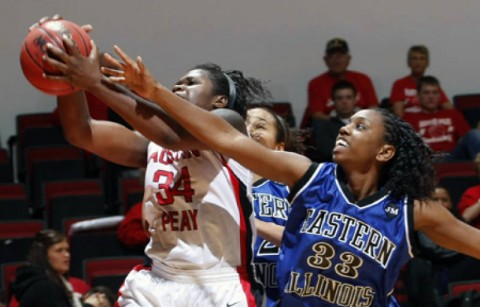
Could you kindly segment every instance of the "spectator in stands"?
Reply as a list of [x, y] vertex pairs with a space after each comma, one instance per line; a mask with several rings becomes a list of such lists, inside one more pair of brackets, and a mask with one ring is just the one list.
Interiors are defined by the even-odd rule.
[[328, 71], [316, 77], [309, 82], [308, 87], [308, 103], [301, 126], [303, 128], [309, 126], [311, 118], [319, 118], [328, 119], [334, 109], [334, 104], [331, 95], [333, 85], [340, 80], [347, 80], [354, 84], [357, 91], [356, 99], [357, 107], [362, 108], [377, 107], [379, 103], [372, 81], [366, 74], [355, 71], [348, 70], [351, 58], [347, 42], [341, 38], [334, 38], [327, 43], [324, 58], [325, 63], [328, 68]]
[[452, 160], [468, 160], [470, 161], [476, 159], [477, 154], [480, 153], [480, 127], [470, 130], [464, 137], [462, 137], [459, 141], [457, 146], [452, 154]]
[[470, 131], [470, 127], [460, 112], [454, 109], [442, 109], [440, 99], [440, 84], [437, 78], [430, 76], [425, 76], [419, 79], [417, 90], [421, 111], [416, 113], [408, 112], [404, 114], [404, 120], [411, 124], [414, 129], [419, 133], [424, 141], [435, 151], [441, 153], [446, 153], [451, 154], [457, 145], [458, 141]]
[[444, 207], [450, 211], [459, 219], [463, 219], [458, 212], [451, 199], [450, 192], [443, 186], [437, 185], [434, 191], [432, 198], [435, 202]]
[[319, 162], [323, 162], [332, 161], [332, 151], [335, 145], [336, 139], [340, 128], [350, 122], [350, 118], [356, 110], [356, 100], [357, 92], [354, 85], [350, 82], [346, 80], [340, 80], [333, 85], [331, 97], [333, 98], [335, 115], [327, 119], [319, 118], [312, 118], [312, 125], [311, 142], [314, 148], [309, 155], [312, 160]]
[[83, 300], [83, 307], [113, 307], [116, 301], [116, 296], [109, 288], [102, 286], [96, 286], [83, 295], [82, 302]]
[[[457, 207], [458, 211], [466, 222], [480, 229], [480, 184], [469, 188], [464, 192]], [[480, 175], [480, 153], [478, 153], [475, 159], [476, 165]]]
[[[401, 277], [408, 297], [408, 302], [405, 306], [413, 307], [414, 306], [439, 306], [441, 300], [441, 296], [447, 293], [449, 280], [448, 279], [448, 267], [462, 260], [465, 256], [456, 252], [439, 246], [422, 233], [418, 232], [417, 252], [416, 256], [409, 261]], [[442, 206], [452, 211], [453, 207], [450, 195], [447, 189], [441, 186], [436, 186], [432, 198], [435, 204]]]
[[[480, 228], [480, 184], [467, 189], [463, 194], [457, 206], [457, 209], [461, 217], [468, 223], [475, 227]], [[453, 282], [471, 280], [476, 280], [480, 279], [480, 260], [468, 256], [462, 255], [460, 260], [449, 266], [448, 271], [448, 282]], [[474, 160], [480, 176], [480, 152]]]
[[90, 287], [82, 280], [76, 278], [68, 277], [68, 273], [70, 269], [70, 257], [69, 244], [65, 235], [54, 230], [43, 230], [38, 232], [27, 256], [28, 264], [17, 269], [16, 278], [12, 286], [12, 291], [15, 297], [10, 306], [17, 306], [19, 302], [21, 307], [48, 306], [54, 306], [58, 307], [65, 306], [81, 306], [81, 296], [88, 291]]
[[[393, 113], [403, 118], [404, 112], [420, 112], [420, 105], [417, 94], [417, 83], [424, 75], [426, 70], [429, 65], [429, 50], [424, 45], [415, 45], [409, 48], [407, 56], [407, 64], [411, 71], [409, 75], [395, 81], [392, 88], [389, 100]], [[440, 87], [439, 92], [439, 100], [442, 108], [452, 108], [453, 106], [442, 89]]]

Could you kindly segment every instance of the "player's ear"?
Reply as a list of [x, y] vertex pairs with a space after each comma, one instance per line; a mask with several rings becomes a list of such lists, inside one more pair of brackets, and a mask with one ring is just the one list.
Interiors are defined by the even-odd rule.
[[396, 150], [394, 146], [389, 144], [384, 144], [380, 149], [377, 154], [376, 159], [381, 162], [387, 162], [393, 158], [396, 152]]
[[223, 95], [218, 95], [214, 97], [213, 107], [216, 109], [225, 108], [228, 104], [228, 100], [227, 96]]

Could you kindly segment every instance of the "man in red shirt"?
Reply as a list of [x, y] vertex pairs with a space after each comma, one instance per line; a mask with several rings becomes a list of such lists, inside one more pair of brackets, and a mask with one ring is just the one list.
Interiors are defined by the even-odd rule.
[[459, 139], [468, 133], [470, 129], [468, 124], [461, 113], [454, 109], [442, 109], [440, 101], [440, 85], [438, 80], [432, 76], [423, 76], [418, 82], [418, 97], [421, 110], [415, 113], [407, 111], [404, 115], [404, 120], [412, 125], [412, 126], [420, 135], [424, 141], [436, 152], [441, 152], [452, 153], [456, 146]]
[[324, 59], [325, 63], [329, 70], [309, 81], [308, 90], [308, 104], [301, 125], [302, 128], [308, 126], [311, 118], [319, 118], [328, 119], [334, 109], [334, 105], [331, 96], [332, 87], [338, 80], [346, 80], [352, 83], [357, 91], [356, 102], [358, 108], [378, 107], [379, 102], [373, 84], [370, 78], [365, 74], [347, 69], [350, 63], [351, 57], [348, 45], [344, 39], [338, 38], [334, 38], [327, 42]]
[[[457, 207], [458, 211], [466, 222], [480, 229], [480, 184], [469, 188], [464, 192]], [[476, 166], [480, 176], [480, 153], [478, 153], [475, 160]]]
[[[404, 112], [418, 112], [420, 108], [419, 102], [417, 96], [417, 83], [420, 78], [423, 77], [426, 70], [429, 65], [429, 52], [426, 46], [420, 45], [414, 45], [409, 49], [407, 57], [407, 65], [412, 70], [410, 74], [394, 82], [389, 99], [392, 110], [398, 117], [403, 117]], [[440, 102], [443, 108], [452, 108], [453, 106], [442, 89], [440, 87]]]

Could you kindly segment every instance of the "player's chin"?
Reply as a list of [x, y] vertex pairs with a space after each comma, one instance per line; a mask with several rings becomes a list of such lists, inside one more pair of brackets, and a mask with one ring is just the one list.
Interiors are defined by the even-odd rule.
[[332, 151], [332, 161], [336, 163], [338, 163], [342, 161], [344, 159], [345, 155], [344, 151], [342, 150], [335, 150], [338, 148], [334, 148]]

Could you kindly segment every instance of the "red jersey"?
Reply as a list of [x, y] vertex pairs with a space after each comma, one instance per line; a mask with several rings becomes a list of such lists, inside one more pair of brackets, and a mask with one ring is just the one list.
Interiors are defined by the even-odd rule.
[[[392, 88], [389, 100], [390, 100], [390, 104], [401, 100], [404, 104], [404, 110], [408, 112], [420, 112], [420, 105], [417, 94], [417, 84], [414, 78], [410, 75], [409, 75], [395, 81]], [[450, 102], [444, 91], [440, 87], [440, 103], [443, 104]]]
[[[477, 202], [480, 198], [480, 185], [479, 185], [468, 188], [465, 192], [464, 192], [457, 207], [458, 212], [461, 214], [468, 208], [476, 204]], [[470, 224], [476, 228], [480, 228], [480, 217], [478, 217], [473, 220], [472, 220]]]
[[[326, 72], [310, 80], [308, 87], [308, 104], [305, 116], [302, 122], [302, 128], [310, 118], [311, 114], [315, 112], [321, 112], [329, 115], [334, 109], [333, 101], [331, 97], [331, 91], [334, 84], [340, 80], [333, 77], [327, 72]], [[349, 81], [355, 86], [357, 93], [357, 107], [363, 109], [378, 106], [379, 102], [371, 79], [366, 75], [362, 73], [354, 71], [347, 71], [343, 79]]]
[[460, 112], [454, 109], [443, 109], [433, 113], [417, 112], [413, 113], [411, 112], [405, 113], [404, 120], [412, 125], [412, 126], [420, 135], [426, 144], [428, 144], [434, 151], [443, 152], [452, 152], [457, 144], [458, 140], [467, 133], [470, 129], [468, 124]]

